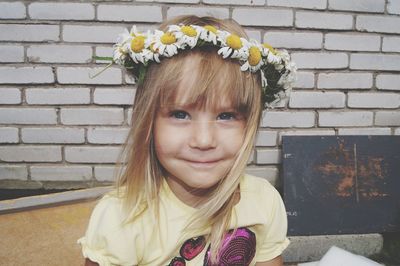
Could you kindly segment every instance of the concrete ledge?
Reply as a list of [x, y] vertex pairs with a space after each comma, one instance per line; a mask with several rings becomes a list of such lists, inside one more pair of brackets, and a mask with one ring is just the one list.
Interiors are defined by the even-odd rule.
[[79, 201], [83, 201], [93, 199], [100, 197], [112, 189], [112, 187], [98, 187], [94, 188], [86, 189], [64, 192], [42, 195], [26, 197], [19, 198], [17, 199], [0, 201], [0, 214], [23, 210], [28, 209], [33, 209], [42, 207], [68, 203]]
[[291, 243], [285, 251], [283, 255], [284, 261], [288, 263], [297, 262], [307, 262], [320, 260], [330, 247], [334, 245], [356, 254], [368, 257], [369, 256], [380, 252], [383, 246], [383, 237], [379, 234], [359, 234], [355, 235], [333, 235], [311, 236], [295, 236], [289, 237]]

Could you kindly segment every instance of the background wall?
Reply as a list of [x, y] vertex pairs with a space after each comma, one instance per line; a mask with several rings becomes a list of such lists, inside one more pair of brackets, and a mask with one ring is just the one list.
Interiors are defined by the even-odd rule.
[[89, 79], [89, 73], [95, 73], [105, 62], [94, 62], [93, 56], [111, 56], [112, 45], [119, 33], [137, 23], [140, 29], [154, 28], [164, 19], [183, 14], [212, 15], [222, 18], [232, 18], [245, 26], [250, 37], [290, 51], [299, 68], [298, 80], [290, 101], [287, 105], [265, 113], [253, 158], [247, 171], [275, 182], [279, 174], [282, 135], [345, 135], [349, 134], [400, 135], [400, 0], [177, 0], [106, 1], [0, 1], [0, 188], [64, 188], [93, 186], [113, 181], [113, 167], [129, 127], [129, 120], [135, 87], [130, 79], [117, 67], [113, 67], [94, 79]]

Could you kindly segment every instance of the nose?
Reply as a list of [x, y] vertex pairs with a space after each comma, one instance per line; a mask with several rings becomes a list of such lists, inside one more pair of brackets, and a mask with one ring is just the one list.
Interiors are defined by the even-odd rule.
[[205, 150], [207, 150], [215, 148], [217, 144], [216, 141], [216, 133], [215, 124], [213, 121], [205, 120], [203, 121], [197, 121], [193, 122], [193, 124], [189, 146], [194, 149]]

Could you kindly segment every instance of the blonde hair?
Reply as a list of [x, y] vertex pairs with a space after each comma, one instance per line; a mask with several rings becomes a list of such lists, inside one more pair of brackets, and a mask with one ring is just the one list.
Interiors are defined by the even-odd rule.
[[[124, 200], [124, 208], [130, 221], [138, 218], [143, 211], [151, 211], [156, 220], [159, 210], [159, 201], [158, 197], [163, 179], [163, 169], [157, 158], [154, 146], [153, 133], [154, 121], [160, 106], [171, 103], [176, 97], [176, 91], [183, 77], [187, 72], [182, 68], [183, 63], [194, 58], [199, 61], [196, 70], [195, 80], [189, 88], [185, 100], [189, 105], [193, 103], [210, 106], [215, 106], [219, 98], [214, 95], [222, 95], [229, 98], [234, 106], [246, 119], [245, 133], [242, 145], [232, 166], [210, 194], [208, 200], [200, 206], [197, 213], [190, 220], [183, 235], [199, 236], [208, 230], [210, 232], [207, 237], [211, 245], [211, 261], [215, 262], [218, 257], [218, 251], [222, 245], [222, 240], [234, 218], [233, 209], [238, 199], [238, 187], [253, 148], [253, 144], [260, 120], [262, 109], [261, 83], [259, 75], [241, 71], [238, 60], [224, 59], [217, 54], [216, 48], [209, 46], [201, 47], [183, 51], [171, 58], [164, 59], [160, 64], [154, 63], [149, 66], [143, 83], [138, 86], [135, 97], [131, 121], [132, 126], [122, 152], [119, 159], [120, 166], [126, 161], [126, 168], [120, 168], [117, 186]], [[169, 24], [189, 24], [204, 26], [208, 24], [246, 38], [245, 31], [233, 20], [221, 20], [210, 17], [182, 16], [165, 22], [159, 28], [165, 30]]]

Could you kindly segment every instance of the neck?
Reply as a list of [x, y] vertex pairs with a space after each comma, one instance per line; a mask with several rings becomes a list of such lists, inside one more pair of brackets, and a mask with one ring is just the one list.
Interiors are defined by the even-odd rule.
[[198, 188], [195, 188], [188, 186], [179, 180], [175, 178], [171, 177], [167, 177], [166, 180], [168, 185], [171, 190], [180, 201], [191, 207], [195, 208], [199, 208], [205, 203], [216, 186], [209, 188], [202, 189]]

